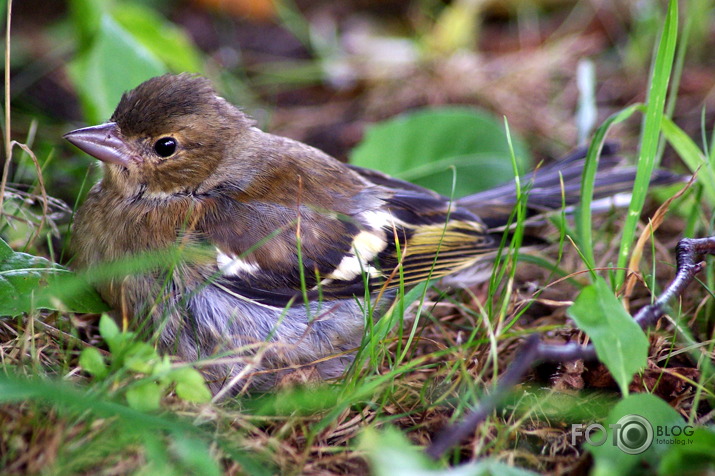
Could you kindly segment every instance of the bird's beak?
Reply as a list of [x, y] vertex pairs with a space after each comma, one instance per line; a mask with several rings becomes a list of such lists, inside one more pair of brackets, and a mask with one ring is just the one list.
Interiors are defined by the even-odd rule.
[[78, 129], [65, 134], [64, 138], [77, 147], [88, 154], [104, 162], [117, 164], [124, 166], [128, 165], [129, 155], [126, 150], [126, 146], [120, 137], [116, 123], [111, 122], [104, 124]]

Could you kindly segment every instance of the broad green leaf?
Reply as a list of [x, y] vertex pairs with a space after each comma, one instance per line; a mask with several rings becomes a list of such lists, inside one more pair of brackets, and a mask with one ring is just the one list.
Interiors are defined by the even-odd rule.
[[699, 427], [673, 438], [673, 443], [662, 458], [658, 473], [661, 474], [706, 474], [708, 468], [712, 469], [715, 465], [715, 431], [713, 428]]
[[161, 378], [172, 372], [172, 367], [170, 359], [168, 355], [163, 355], [156, 361], [152, 368], [151, 375], [157, 377]]
[[4, 241], [0, 240], [0, 315], [6, 315], [14, 316], [37, 308], [36, 299], [34, 295], [41, 282], [45, 280], [48, 274], [54, 272], [55, 268], [48, 260], [24, 253], [14, 252]]
[[478, 462], [461, 465], [446, 469], [440, 469], [438, 463], [429, 459], [421, 449], [411, 444], [407, 438], [391, 426], [382, 432], [369, 427], [361, 433], [359, 446], [366, 454], [372, 469], [372, 473], [376, 476], [489, 476], [493, 475], [516, 476], [528, 476], [537, 474], [526, 470], [489, 459], [483, 459]]
[[574, 303], [568, 310], [569, 316], [574, 319], [577, 325], [587, 333], [593, 342], [599, 359], [606, 365], [616, 381], [624, 395], [628, 395], [628, 386], [634, 374], [645, 366], [647, 359], [648, 341], [642, 330], [625, 310], [602, 277], [596, 276], [593, 283], [582, 290]]
[[44, 258], [13, 251], [7, 243], [0, 239], [0, 316], [14, 316], [37, 309], [66, 310], [77, 312], [101, 312], [109, 309], [93, 288], [67, 269]]
[[115, 338], [120, 332], [119, 328], [114, 320], [109, 315], [104, 314], [100, 317], [99, 328], [100, 334], [105, 341]]
[[138, 341], [130, 344], [124, 356], [124, 367], [140, 373], [150, 374], [158, 359], [157, 351], [150, 345], [147, 343]]
[[[154, 348], [145, 343], [138, 341], [135, 333], [128, 331], [121, 331], [114, 319], [104, 313], [100, 318], [99, 327], [100, 334], [107, 343], [110, 351], [113, 357], [112, 363], [122, 367], [132, 368], [132, 370], [145, 373], [149, 373], [153, 370], [151, 366], [144, 366], [144, 362], [152, 358], [156, 360], [157, 354]], [[149, 346], [150, 352], [145, 346]]]
[[150, 8], [137, 3], [117, 3], [111, 11], [113, 19], [147, 50], [160, 60], [171, 70], [179, 72], [199, 72], [201, 68], [201, 57], [198, 51], [181, 28], [170, 22]]
[[130, 407], [136, 410], [143, 411], [149, 411], [158, 409], [160, 405], [160, 400], [163, 390], [163, 388], [157, 382], [151, 381], [143, 381], [137, 383], [129, 388], [126, 393], [127, 402]]
[[69, 66], [69, 72], [79, 96], [87, 120], [93, 123], [103, 122], [109, 119], [123, 93], [150, 78], [164, 73], [168, 70], [156, 57], [106, 13], [102, 15], [100, 26], [90, 47], [76, 58]]
[[[651, 394], [635, 394], [625, 398], [612, 409], [603, 425], [608, 435], [598, 447], [587, 443], [583, 445], [593, 454], [595, 462], [594, 475], [632, 474], [636, 467], [642, 460], [652, 466], [656, 466], [659, 459], [668, 449], [671, 441], [664, 434], [676, 427], [682, 430], [686, 425], [682, 417], [663, 400]], [[592, 441], [599, 442], [605, 437], [599, 432], [591, 437]], [[653, 440], [648, 445], [647, 434], [651, 430]], [[622, 449], [633, 451], [643, 451], [637, 454], [629, 454]], [[642, 423], [644, 418], [648, 423]]]
[[171, 375], [172, 379], [176, 384], [176, 392], [179, 397], [187, 401], [199, 403], [209, 402], [211, 399], [211, 394], [201, 373], [190, 367], [185, 367], [175, 370]]
[[107, 11], [109, 4], [109, 0], [71, 0], [69, 3], [69, 9], [71, 16], [73, 26], [78, 36], [77, 41], [79, 48], [83, 50], [87, 48], [91, 39], [96, 33], [100, 27], [102, 15]]
[[[423, 110], [401, 116], [375, 125], [368, 129], [362, 142], [353, 150], [351, 161], [354, 165], [375, 169], [431, 189], [447, 196], [451, 195], [454, 171], [449, 167], [454, 167], [457, 179], [455, 193], [456, 197], [467, 195], [510, 180], [514, 177], [510, 152], [503, 125], [486, 113], [472, 108], [460, 107], [443, 107]], [[519, 139], [513, 137], [516, 155], [521, 169], [525, 170], [531, 162], [527, 150]]]
[[110, 308], [103, 300], [92, 285], [83, 276], [72, 272], [57, 264], [53, 264], [56, 271], [48, 276], [46, 285], [41, 287], [37, 290], [38, 306], [43, 308], [64, 310], [81, 313], [98, 313], [110, 310]]
[[93, 347], [89, 347], [82, 350], [79, 361], [80, 366], [86, 371], [96, 377], [101, 378], [105, 377], [107, 374], [107, 367], [103, 357], [97, 348]]
[[137, 3], [99, 1], [93, 0], [72, 0], [71, 5], [73, 22], [78, 35], [79, 53], [68, 69], [80, 99], [86, 119], [93, 124], [106, 121], [111, 115], [122, 94], [148, 79], [165, 73], [169, 70], [193, 72], [201, 71], [201, 55], [183, 31], [147, 6]]

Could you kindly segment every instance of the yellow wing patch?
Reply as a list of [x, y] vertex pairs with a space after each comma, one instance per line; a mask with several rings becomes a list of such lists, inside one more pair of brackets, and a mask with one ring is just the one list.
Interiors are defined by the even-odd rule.
[[[492, 254], [496, 249], [496, 244], [493, 237], [487, 233], [485, 226], [478, 222], [470, 221], [452, 220], [445, 224], [425, 225], [410, 228], [411, 233], [403, 247], [400, 259], [405, 284], [410, 285], [429, 279], [439, 278], [470, 267], [476, 263]], [[388, 285], [391, 287], [399, 285], [396, 279]]]

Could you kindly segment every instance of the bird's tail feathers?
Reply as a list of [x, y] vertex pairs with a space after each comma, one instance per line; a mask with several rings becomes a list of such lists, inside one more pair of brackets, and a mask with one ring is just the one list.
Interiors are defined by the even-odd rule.
[[[587, 149], [583, 147], [576, 150], [566, 157], [536, 170], [520, 178], [527, 195], [527, 210], [530, 217], [561, 209], [565, 204], [567, 214], [578, 204], [581, 194], [581, 180]], [[617, 154], [617, 145], [606, 143], [603, 148], [595, 178], [592, 210], [596, 212], [629, 205], [637, 168], [630, 166], [620, 167], [622, 160]], [[467, 209], [481, 217], [491, 229], [505, 226], [517, 200], [515, 184], [511, 182], [459, 199], [458, 205]], [[685, 177], [658, 168], [651, 177], [651, 185], [665, 185], [684, 181]]]

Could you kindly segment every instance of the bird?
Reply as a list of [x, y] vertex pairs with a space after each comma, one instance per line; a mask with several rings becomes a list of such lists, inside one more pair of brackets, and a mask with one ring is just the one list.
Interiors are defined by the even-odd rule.
[[[201, 368], [213, 393], [271, 389], [296, 367], [311, 367], [321, 379], [338, 378], [349, 364], [365, 333], [366, 309], [384, 310], [401, 286], [408, 288], [429, 279], [442, 279], [450, 285], [468, 285], [491, 267], [518, 199], [513, 182], [456, 200], [383, 173], [347, 164], [301, 142], [262, 131], [251, 117], [219, 95], [207, 78], [183, 72], [155, 77], [124, 93], [108, 123], [74, 130], [64, 136], [71, 144], [103, 162], [103, 175], [76, 213], [72, 230], [73, 266], [82, 270], [135, 257], [146, 264], [146, 268], [96, 283], [101, 296], [118, 314], [137, 325], [146, 325], [156, 333], [160, 349], [188, 362], [204, 361]], [[522, 178], [531, 183], [526, 210], [533, 218], [578, 203], [585, 151], [581, 149]], [[620, 166], [613, 147], [605, 146], [595, 182], [596, 199], [630, 191], [636, 169]], [[170, 249], [183, 251], [175, 263], [151, 259], [151, 253]], [[675, 174], [657, 170], [652, 183], [671, 183]], [[524, 244], [545, 243], [541, 236], [526, 237]]]

